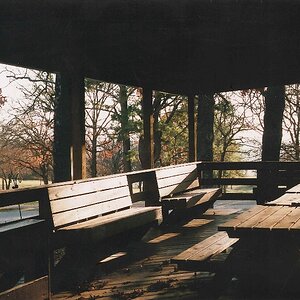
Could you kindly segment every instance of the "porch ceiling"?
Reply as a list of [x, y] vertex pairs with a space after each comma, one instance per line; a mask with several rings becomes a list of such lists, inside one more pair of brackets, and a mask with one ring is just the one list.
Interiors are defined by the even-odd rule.
[[82, 67], [85, 76], [103, 80], [137, 86], [146, 86], [154, 89], [184, 94], [212, 91], [222, 91], [300, 82], [300, 1], [258, 0], [249, 1], [229, 0], [102, 0], [0, 0], [0, 62], [57, 72], [66, 68]]

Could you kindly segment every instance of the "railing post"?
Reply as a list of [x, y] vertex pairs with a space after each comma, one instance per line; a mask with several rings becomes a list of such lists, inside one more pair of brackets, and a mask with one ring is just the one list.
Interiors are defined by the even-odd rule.
[[153, 112], [152, 93], [152, 89], [148, 88], [143, 88], [142, 112], [143, 114], [143, 139], [140, 140], [140, 150], [139, 148], [140, 154], [141, 163], [143, 169], [150, 169], [154, 167], [154, 148], [153, 125]]
[[189, 162], [194, 162], [196, 159], [196, 145], [195, 140], [196, 142], [195, 135], [196, 137], [195, 130], [195, 99], [194, 95], [189, 95], [188, 98], [188, 125], [189, 145]]

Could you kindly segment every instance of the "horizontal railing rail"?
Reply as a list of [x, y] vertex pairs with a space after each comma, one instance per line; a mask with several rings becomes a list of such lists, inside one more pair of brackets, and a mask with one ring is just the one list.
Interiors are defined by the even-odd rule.
[[[197, 163], [198, 170], [200, 178], [201, 185], [206, 186], [218, 186], [223, 187], [222, 199], [226, 199], [235, 200], [235, 199], [246, 200], [252, 199], [257, 201], [258, 203], [262, 203], [273, 200], [283, 194], [286, 190], [299, 183], [300, 183], [300, 162], [279, 162], [267, 161], [265, 162], [259, 161], [257, 162], [201, 162]], [[248, 187], [248, 192], [241, 192], [236, 188], [237, 192], [228, 191], [228, 186], [243, 187]], [[245, 176], [238, 175], [238, 171], [245, 171]], [[234, 176], [227, 171], [237, 171]]]

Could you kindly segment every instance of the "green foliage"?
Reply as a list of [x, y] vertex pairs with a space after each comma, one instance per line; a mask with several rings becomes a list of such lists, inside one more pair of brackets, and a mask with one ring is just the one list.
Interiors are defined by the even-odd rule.
[[179, 108], [175, 112], [172, 117], [172, 121], [166, 122], [168, 115], [162, 115], [160, 121], [160, 129], [162, 132], [162, 142], [161, 163], [163, 166], [166, 165], [184, 163], [188, 161], [188, 130], [187, 126], [188, 122], [187, 107], [187, 101], [183, 101]]

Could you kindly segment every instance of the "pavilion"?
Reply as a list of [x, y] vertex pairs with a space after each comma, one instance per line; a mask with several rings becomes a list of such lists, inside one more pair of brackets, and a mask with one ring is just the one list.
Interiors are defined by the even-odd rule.
[[[300, 2], [279, 0], [254, 0], [250, 1], [232, 0], [150, 0], [144, 1], [129, 0], [0, 0], [0, 62], [25, 67], [60, 73], [62, 82], [60, 128], [58, 137], [58, 157], [62, 179], [81, 178], [85, 176], [84, 113], [84, 76], [110, 82], [143, 87], [144, 139], [148, 144], [148, 164], [150, 168], [153, 164], [151, 135], [152, 89], [190, 96], [190, 105], [195, 95], [211, 92], [226, 91], [290, 84], [300, 82], [300, 36], [298, 31], [300, 27]], [[190, 106], [190, 150], [194, 156], [193, 122], [194, 108]]]

